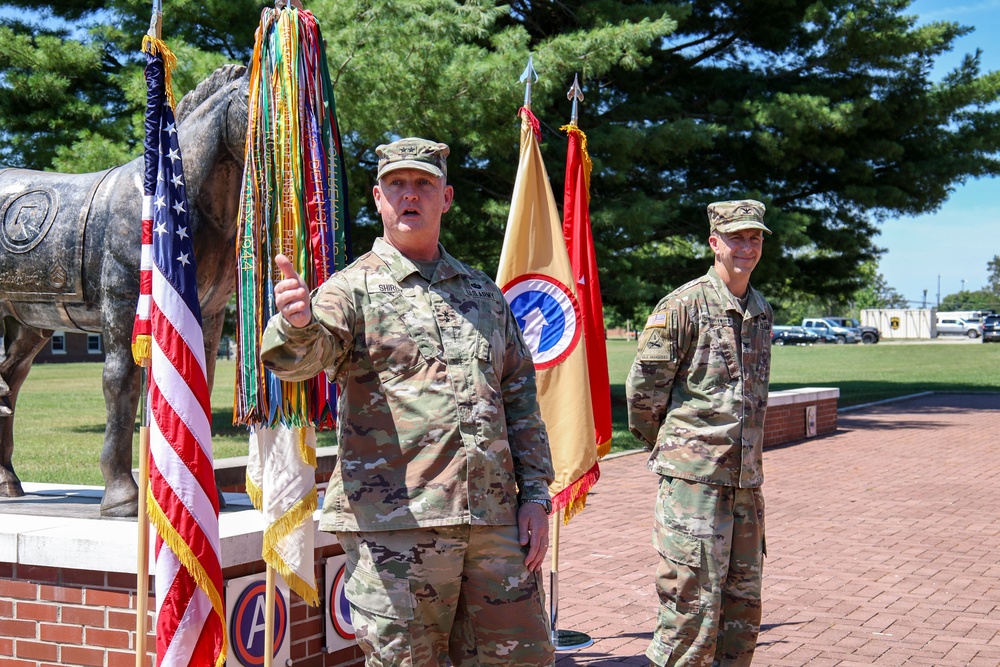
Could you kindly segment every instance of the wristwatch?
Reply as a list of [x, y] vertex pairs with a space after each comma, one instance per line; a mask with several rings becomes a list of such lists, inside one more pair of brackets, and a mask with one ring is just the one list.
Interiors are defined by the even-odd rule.
[[534, 503], [539, 504], [543, 506], [547, 515], [550, 515], [552, 511], [552, 505], [550, 500], [546, 499], [542, 499], [528, 499], [523, 502], [528, 503]]

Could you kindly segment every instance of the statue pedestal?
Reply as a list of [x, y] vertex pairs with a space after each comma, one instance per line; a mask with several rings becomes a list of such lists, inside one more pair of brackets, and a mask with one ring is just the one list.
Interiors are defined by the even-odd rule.
[[[102, 488], [65, 485], [24, 483], [25, 496], [0, 501], [0, 664], [20, 660], [71, 665], [135, 665], [137, 522], [133, 519], [109, 519], [98, 516]], [[289, 595], [286, 640], [289, 659], [297, 666], [342, 667], [364, 664], [360, 650], [355, 645], [327, 653], [324, 629], [329, 589], [325, 577], [325, 559], [344, 553], [333, 535], [316, 530], [315, 563], [321, 603], [319, 608], [308, 607], [295, 593]], [[219, 518], [223, 575], [226, 583], [255, 574], [263, 579], [266, 566], [261, 558], [263, 517], [252, 508], [245, 494], [225, 493], [226, 507]], [[147, 665], [154, 664], [154, 582], [150, 579]], [[243, 665], [231, 647], [227, 665]], [[231, 621], [227, 618], [227, 632], [232, 643]], [[226, 585], [227, 597], [233, 587]]]

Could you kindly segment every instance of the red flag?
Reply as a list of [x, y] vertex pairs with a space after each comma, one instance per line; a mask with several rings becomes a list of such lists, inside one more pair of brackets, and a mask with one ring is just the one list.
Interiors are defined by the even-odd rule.
[[565, 183], [563, 232], [568, 250], [582, 316], [587, 352], [591, 400], [594, 415], [596, 444], [599, 458], [605, 456], [610, 451], [612, 432], [610, 390], [601, 293], [589, 214], [589, 187], [592, 165], [587, 149], [587, 136], [574, 124], [562, 127], [569, 133]]
[[220, 667], [225, 663], [226, 644], [219, 535], [219, 510], [213, 468], [210, 405], [189, 213], [174, 115], [165, 93], [165, 62], [173, 56], [161, 41], [148, 37], [143, 41], [147, 56], [146, 76], [148, 88], [144, 217], [150, 218], [148, 262], [150, 295], [149, 324], [151, 361], [149, 375], [150, 467], [147, 514], [156, 529], [155, 564], [157, 665], [191, 665]]

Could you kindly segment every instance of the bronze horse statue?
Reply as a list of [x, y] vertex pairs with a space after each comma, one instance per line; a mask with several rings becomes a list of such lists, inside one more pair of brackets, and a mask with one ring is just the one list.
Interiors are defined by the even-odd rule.
[[[102, 381], [106, 404], [106, 431], [100, 461], [105, 487], [100, 511], [103, 516], [134, 516], [137, 512], [137, 487], [132, 474], [132, 443], [140, 386], [140, 370], [131, 357], [131, 337], [139, 288], [143, 159], [138, 159], [103, 172], [73, 175], [16, 169], [0, 170], [0, 306], [6, 354], [0, 365], [0, 396], [6, 392], [0, 418], [0, 496], [19, 496], [24, 494], [12, 464], [14, 410], [18, 394], [34, 358], [56, 330], [104, 334], [106, 355]], [[247, 123], [248, 78], [243, 67], [228, 65], [217, 70], [180, 101], [176, 113], [195, 250], [209, 387], [212, 383], [226, 304], [236, 287], [235, 245]]]

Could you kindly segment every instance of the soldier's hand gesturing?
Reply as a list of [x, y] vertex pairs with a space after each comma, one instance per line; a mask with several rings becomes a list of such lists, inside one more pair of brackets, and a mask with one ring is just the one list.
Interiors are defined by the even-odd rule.
[[274, 289], [276, 309], [293, 327], [300, 328], [309, 325], [312, 320], [311, 304], [309, 298], [309, 291], [307, 285], [295, 270], [291, 261], [284, 254], [279, 254], [274, 257], [275, 264], [285, 277], [275, 285]]

